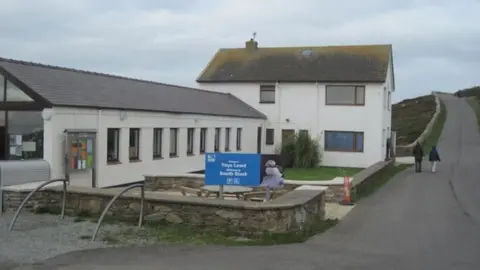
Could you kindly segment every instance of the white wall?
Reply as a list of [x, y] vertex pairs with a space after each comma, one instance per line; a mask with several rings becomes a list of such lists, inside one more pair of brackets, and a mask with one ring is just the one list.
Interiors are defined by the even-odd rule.
[[[142, 180], [144, 174], [167, 173], [184, 173], [204, 169], [204, 155], [199, 153], [200, 135], [200, 128], [208, 128], [207, 134], [206, 151], [213, 152], [214, 142], [214, 129], [218, 127], [222, 128], [220, 143], [221, 151], [224, 152], [225, 134], [225, 127], [231, 127], [230, 142], [230, 148], [232, 152], [236, 152], [236, 128], [242, 128], [242, 152], [257, 153], [257, 128], [265, 121], [260, 119], [254, 119], [192, 115], [178, 115], [162, 113], [133, 112], [129, 110], [125, 119], [121, 120], [120, 111], [112, 110], [104, 110], [65, 108], [56, 107], [52, 109], [46, 109], [44, 114], [52, 116], [50, 120], [45, 120], [44, 147], [44, 159], [51, 163], [52, 171], [52, 178], [64, 178], [64, 151], [63, 142], [65, 129], [97, 129], [96, 155], [97, 177], [97, 187], [103, 187], [128, 183]], [[112, 165], [107, 165], [107, 128], [120, 128], [120, 164]], [[130, 162], [128, 154], [129, 140], [129, 128], [140, 128], [140, 162]], [[164, 128], [162, 144], [163, 159], [153, 160], [153, 128]], [[179, 128], [178, 143], [178, 157], [169, 158], [169, 128]], [[71, 176], [71, 185], [92, 186], [91, 173], [74, 172]], [[194, 156], [187, 156], [187, 128], [195, 128]]]
[[340, 131], [355, 131], [364, 132], [364, 153], [336, 152], [323, 152], [323, 165], [328, 166], [361, 167], [367, 167], [385, 158], [385, 147], [382, 147], [382, 136], [383, 128], [389, 125], [391, 120], [391, 114], [387, 113], [384, 107], [384, 84], [366, 84], [365, 101], [365, 106], [325, 106], [325, 84], [305, 83], [277, 83], [276, 100], [275, 104], [259, 104], [259, 85], [264, 83], [203, 83], [198, 86], [204, 89], [233, 94], [263, 113], [269, 117], [265, 127], [275, 129], [275, 146], [265, 146], [265, 131], [263, 131], [262, 147], [264, 153], [272, 153], [281, 146], [281, 129], [308, 129], [312, 137], [317, 137], [323, 148], [324, 141], [323, 134], [325, 130]]

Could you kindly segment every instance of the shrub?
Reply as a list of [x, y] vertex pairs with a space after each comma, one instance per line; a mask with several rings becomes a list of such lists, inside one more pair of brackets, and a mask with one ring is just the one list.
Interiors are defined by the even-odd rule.
[[291, 138], [286, 141], [282, 146], [281, 150], [281, 154], [285, 162], [285, 167], [290, 168], [313, 168], [317, 167], [320, 163], [321, 159], [320, 147], [318, 141], [313, 139], [306, 133], [297, 133]]

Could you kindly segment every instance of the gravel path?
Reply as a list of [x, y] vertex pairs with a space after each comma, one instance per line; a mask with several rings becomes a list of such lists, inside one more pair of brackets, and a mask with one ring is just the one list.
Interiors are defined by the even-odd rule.
[[0, 216], [0, 269], [5, 270], [23, 264], [31, 263], [49, 258], [66, 252], [94, 248], [104, 247], [105, 245], [100, 242], [91, 243], [89, 239], [81, 239], [87, 236], [91, 236], [96, 225], [91, 222], [74, 222], [73, 218], [67, 217], [62, 221], [59, 216], [49, 215], [36, 215], [26, 212], [22, 212], [19, 216], [12, 231], [8, 232], [8, 228], [13, 217], [13, 213], [8, 212]]

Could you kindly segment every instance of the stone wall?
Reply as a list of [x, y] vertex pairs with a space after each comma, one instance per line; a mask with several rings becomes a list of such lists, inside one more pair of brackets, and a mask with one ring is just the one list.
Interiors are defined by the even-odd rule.
[[162, 175], [145, 175], [145, 189], [149, 191], [168, 190], [178, 190], [180, 186], [183, 186], [197, 189], [204, 186], [204, 174], [164, 174]]
[[[257, 203], [240, 200], [220, 200], [198, 197], [169, 195], [156, 192], [145, 192], [145, 213], [148, 219], [168, 221], [175, 224], [184, 223], [190, 225], [202, 225], [220, 229], [226, 229], [240, 233], [249, 234], [257, 234], [268, 231], [281, 233], [296, 232], [310, 229], [314, 225], [323, 221], [325, 214], [324, 190], [295, 190], [266, 203]], [[108, 202], [118, 191], [106, 189], [87, 188], [69, 186], [66, 211], [67, 215], [94, 216], [99, 216]], [[108, 212], [108, 216], [123, 221], [133, 221], [139, 219], [140, 197], [131, 191], [116, 201]], [[43, 208], [60, 210], [62, 199], [62, 189], [54, 187], [37, 192], [29, 202], [26, 208], [32, 210]], [[5, 201], [5, 207], [10, 210], [15, 210], [30, 191], [8, 189], [4, 191]]]
[[422, 133], [415, 141], [408, 145], [398, 145], [396, 146], [394, 155], [397, 156], [408, 156], [412, 155], [413, 148], [416, 144], [418, 142], [423, 143], [425, 140], [430, 134], [437, 120], [442, 108], [441, 107], [441, 101], [437, 93], [435, 91], [431, 94], [435, 96], [436, 108], [435, 112], [430, 121], [427, 125], [425, 129]]

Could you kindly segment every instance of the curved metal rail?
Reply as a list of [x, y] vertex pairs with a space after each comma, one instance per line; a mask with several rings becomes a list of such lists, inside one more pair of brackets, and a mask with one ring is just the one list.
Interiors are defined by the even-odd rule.
[[15, 223], [21, 210], [22, 210], [28, 200], [32, 197], [34, 193], [38, 191], [42, 188], [52, 183], [62, 181], [63, 183], [63, 195], [62, 202], [61, 219], [65, 218], [64, 217], [66, 204], [67, 192], [67, 180], [65, 179], [55, 179], [46, 182], [42, 184], [28, 194], [27, 196], [22, 202], [18, 208], [16, 212], [10, 225], [9, 230], [10, 231], [12, 230]]
[[139, 218], [138, 227], [141, 227], [143, 222], [144, 202], [145, 198], [144, 194], [145, 194], [144, 190], [145, 184], [143, 183], [139, 183], [141, 184], [134, 184], [126, 187], [118, 194], [112, 198], [105, 208], [100, 217], [93, 235], [91, 239], [91, 241], [95, 241], [97, 233], [106, 214], [109, 209], [115, 201], [117, 199], [126, 192], [130, 190], [131, 189], [139, 187], [141, 188], [141, 197], [140, 214]]

